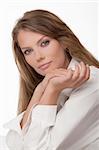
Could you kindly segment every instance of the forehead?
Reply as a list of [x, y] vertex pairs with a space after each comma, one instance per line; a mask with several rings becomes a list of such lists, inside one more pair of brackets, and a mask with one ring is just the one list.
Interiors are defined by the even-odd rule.
[[24, 30], [20, 30], [17, 37], [18, 41], [18, 42], [21, 47], [26, 45], [30, 45], [32, 41], [32, 45], [34, 43], [35, 45], [37, 41], [42, 38], [46, 36], [45, 35], [35, 32]]

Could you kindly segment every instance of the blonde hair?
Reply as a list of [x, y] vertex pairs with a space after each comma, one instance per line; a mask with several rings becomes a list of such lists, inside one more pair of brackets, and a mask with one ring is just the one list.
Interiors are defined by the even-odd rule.
[[23, 17], [19, 19], [14, 28], [12, 32], [13, 44], [13, 50], [15, 61], [19, 70], [20, 74], [20, 84], [19, 99], [17, 115], [18, 114], [22, 112], [26, 109], [30, 101], [34, 91], [37, 85], [42, 81], [44, 77], [39, 74], [30, 66], [27, 63], [22, 53], [19, 45], [17, 40], [17, 36], [21, 29], [22, 30], [27, 30], [35, 32], [46, 35], [57, 40], [61, 44], [62, 44], [65, 51], [73, 58], [74, 58], [79, 61], [83, 61], [85, 64], [94, 65], [94, 66], [99, 68], [99, 62], [93, 57], [91, 53], [87, 51], [85, 47], [82, 45], [78, 39], [66, 24], [58, 17], [54, 14], [48, 11], [44, 10], [35, 10], [31, 11], [24, 13]]

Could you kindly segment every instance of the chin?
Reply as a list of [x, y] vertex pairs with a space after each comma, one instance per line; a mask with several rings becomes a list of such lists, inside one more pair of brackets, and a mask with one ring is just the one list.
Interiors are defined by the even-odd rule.
[[47, 72], [47, 70], [43, 72], [37, 72], [41, 75], [44, 76], [51, 72], [53, 70], [48, 70]]

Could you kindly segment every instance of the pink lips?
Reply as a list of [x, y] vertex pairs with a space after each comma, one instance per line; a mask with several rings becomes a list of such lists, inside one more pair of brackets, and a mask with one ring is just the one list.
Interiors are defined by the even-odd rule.
[[50, 60], [50, 62], [43, 64], [40, 66], [39, 65], [39, 69], [40, 69], [44, 70], [48, 68], [51, 62]]

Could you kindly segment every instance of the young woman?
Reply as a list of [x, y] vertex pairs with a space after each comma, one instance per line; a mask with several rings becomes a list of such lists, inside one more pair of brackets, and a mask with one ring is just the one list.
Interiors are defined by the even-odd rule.
[[98, 142], [99, 135], [98, 130], [98, 124], [99, 120], [98, 116], [99, 102], [99, 63], [85, 48], [66, 24], [55, 15], [53, 13], [43, 10], [33, 10], [25, 13], [23, 17], [19, 19], [13, 30], [12, 34], [13, 40], [13, 46], [15, 61], [18, 67], [20, 74], [20, 88], [18, 110], [18, 116], [6, 124], [5, 127], [10, 129], [6, 137], [6, 141], [8, 146], [10, 150], [67, 150], [79, 150], [86, 149], [91, 150], [91, 147]]

